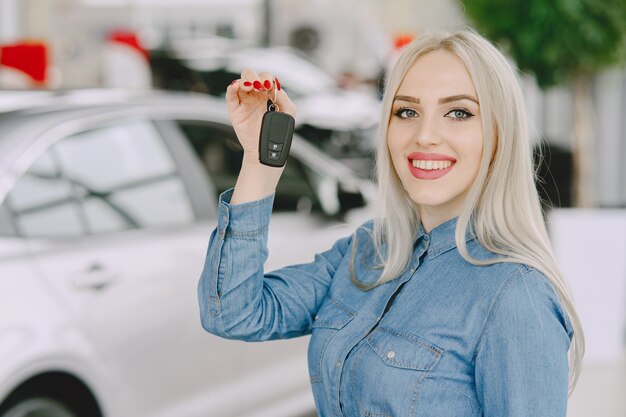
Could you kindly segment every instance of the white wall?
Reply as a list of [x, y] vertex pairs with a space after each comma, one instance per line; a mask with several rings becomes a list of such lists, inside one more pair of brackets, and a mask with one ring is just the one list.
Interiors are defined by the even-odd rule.
[[551, 211], [549, 218], [549, 228], [557, 260], [566, 279], [570, 286], [577, 311], [582, 321], [586, 342], [585, 362], [615, 363], [624, 359], [626, 328], [626, 210], [596, 210], [562, 209]]
[[9, 42], [17, 38], [21, 35], [22, 22], [19, 4], [18, 5], [19, 0], [0, 0], [0, 42]]

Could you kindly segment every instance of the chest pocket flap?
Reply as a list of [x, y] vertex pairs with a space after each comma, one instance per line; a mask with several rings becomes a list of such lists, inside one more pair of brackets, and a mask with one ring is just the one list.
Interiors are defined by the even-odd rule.
[[329, 293], [316, 315], [313, 324], [313, 328], [324, 328], [341, 329], [350, 321], [351, 321], [356, 314], [356, 312], [341, 302], [331, 293]]
[[433, 369], [440, 359], [444, 351], [440, 348], [427, 340], [415, 335], [400, 334], [384, 327], [379, 326], [366, 338], [367, 342], [380, 358], [384, 362], [388, 365], [393, 367], [423, 371], [429, 371]]

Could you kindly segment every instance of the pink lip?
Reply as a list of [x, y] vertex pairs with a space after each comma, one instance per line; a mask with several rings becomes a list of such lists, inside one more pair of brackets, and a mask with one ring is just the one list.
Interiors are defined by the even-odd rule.
[[[431, 180], [440, 178], [448, 173], [454, 166], [456, 159], [447, 155], [431, 153], [414, 152], [408, 156], [408, 164], [411, 174], [418, 179]], [[452, 165], [446, 169], [438, 170], [424, 170], [419, 168], [415, 168], [412, 163], [413, 160], [449, 161], [451, 161]]]
[[456, 163], [456, 159], [452, 157], [447, 155], [434, 153], [430, 153], [414, 152], [409, 155], [408, 158], [410, 161], [415, 160], [423, 160], [444, 161], [448, 160]]

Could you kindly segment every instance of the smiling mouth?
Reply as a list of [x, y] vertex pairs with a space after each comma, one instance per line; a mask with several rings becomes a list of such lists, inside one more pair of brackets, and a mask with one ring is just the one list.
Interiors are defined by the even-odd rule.
[[422, 152], [411, 152], [407, 157], [409, 170], [414, 178], [422, 180], [435, 180], [448, 174], [453, 169], [456, 164], [457, 160], [451, 156], [442, 153]]
[[419, 169], [428, 171], [437, 170], [443, 170], [448, 168], [452, 166], [452, 161], [446, 160], [419, 160], [415, 159], [411, 161], [413, 167]]

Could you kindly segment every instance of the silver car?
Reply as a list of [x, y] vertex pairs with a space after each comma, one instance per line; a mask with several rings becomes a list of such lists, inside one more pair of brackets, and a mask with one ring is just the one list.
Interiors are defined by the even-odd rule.
[[[0, 113], [0, 417], [114, 417], [301, 416], [314, 414], [306, 367], [306, 338], [255, 344], [220, 339], [201, 330], [195, 291], [210, 233], [215, 226], [218, 193], [234, 185], [242, 156], [222, 100], [201, 95], [153, 93], [88, 92], [39, 96], [22, 109]], [[368, 216], [372, 185], [357, 178], [349, 170], [297, 136], [276, 196], [270, 234], [270, 257], [265, 268], [272, 269], [290, 263], [309, 261]]]

